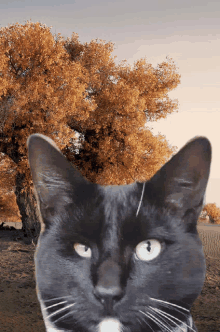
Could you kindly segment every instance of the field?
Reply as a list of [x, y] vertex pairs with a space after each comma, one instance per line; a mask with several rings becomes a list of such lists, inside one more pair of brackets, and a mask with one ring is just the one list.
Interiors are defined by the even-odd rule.
[[[35, 248], [34, 244], [25, 244], [25, 239], [21, 230], [1, 230], [0, 235], [0, 331], [5, 332], [43, 332], [45, 330], [35, 290], [34, 269], [34, 265], [33, 260]], [[220, 232], [206, 231], [200, 229], [199, 233], [204, 245], [204, 250], [206, 257], [207, 270], [205, 283], [201, 294], [195, 302], [192, 310], [192, 314], [198, 328], [198, 332], [220, 332]]]

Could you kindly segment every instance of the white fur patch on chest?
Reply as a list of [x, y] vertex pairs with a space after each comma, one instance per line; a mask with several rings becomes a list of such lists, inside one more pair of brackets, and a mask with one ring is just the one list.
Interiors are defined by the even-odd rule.
[[122, 332], [122, 326], [118, 319], [111, 318], [106, 318], [108, 319], [104, 319], [98, 326], [97, 332]]

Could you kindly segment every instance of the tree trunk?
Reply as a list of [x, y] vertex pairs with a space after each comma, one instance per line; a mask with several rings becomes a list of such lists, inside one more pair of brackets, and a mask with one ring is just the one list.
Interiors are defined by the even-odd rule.
[[40, 228], [41, 228], [39, 215], [39, 211], [37, 207], [37, 202], [33, 192], [33, 188], [24, 189], [23, 183], [24, 181], [25, 175], [23, 174], [18, 173], [16, 176], [16, 189], [15, 191], [18, 208], [19, 208], [22, 220], [22, 229], [24, 233], [24, 236], [28, 238], [28, 242], [32, 244], [32, 240], [36, 245], [40, 232]]

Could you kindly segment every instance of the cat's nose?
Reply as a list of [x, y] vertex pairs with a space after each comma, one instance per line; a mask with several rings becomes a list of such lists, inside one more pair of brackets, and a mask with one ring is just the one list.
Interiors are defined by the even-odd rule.
[[105, 287], [101, 285], [97, 285], [94, 292], [95, 296], [102, 301], [102, 299], [109, 298], [111, 298], [116, 301], [121, 299], [121, 298], [123, 294], [122, 288], [119, 286]]
[[123, 297], [123, 293], [124, 293], [120, 280], [121, 270], [120, 266], [115, 262], [111, 260], [106, 260], [108, 261], [103, 262], [99, 268], [98, 267], [97, 276], [97, 282], [95, 287], [94, 288], [94, 294], [97, 299], [104, 305], [109, 308], [112, 307], [113, 309], [113, 305]]
[[103, 285], [97, 285], [95, 288], [94, 293], [95, 297], [103, 304], [108, 311], [111, 311], [113, 308], [114, 304], [116, 304], [123, 296], [123, 291], [121, 287], [119, 286], [104, 287]]

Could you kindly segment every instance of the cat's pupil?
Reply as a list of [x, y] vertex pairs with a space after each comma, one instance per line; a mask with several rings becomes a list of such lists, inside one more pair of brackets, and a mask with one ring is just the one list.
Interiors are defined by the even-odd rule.
[[147, 246], [148, 244], [147, 249], [149, 253], [151, 250], [151, 245], [150, 241], [147, 241]]

